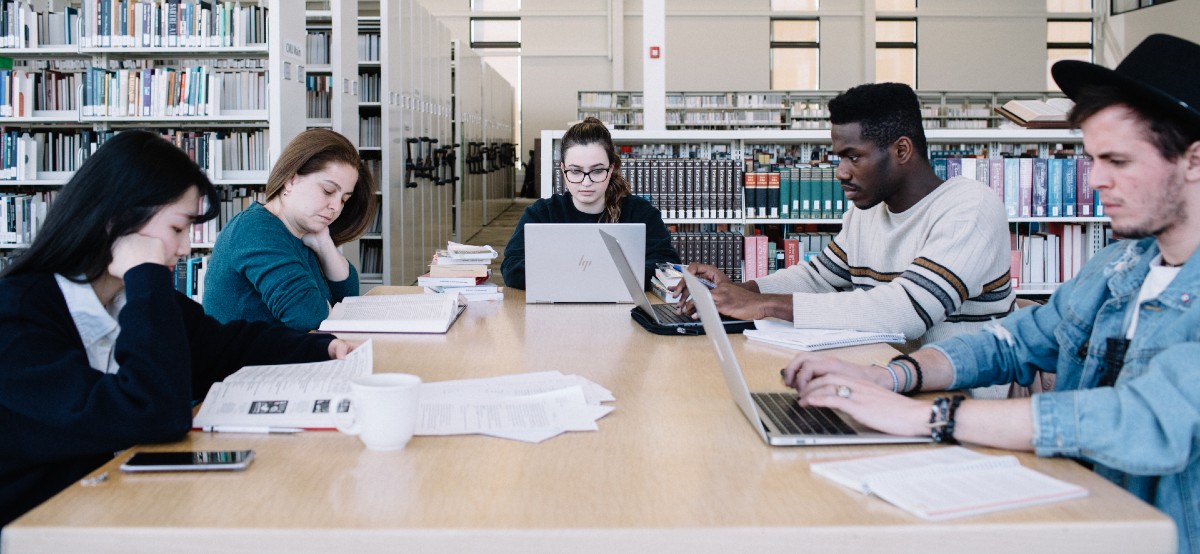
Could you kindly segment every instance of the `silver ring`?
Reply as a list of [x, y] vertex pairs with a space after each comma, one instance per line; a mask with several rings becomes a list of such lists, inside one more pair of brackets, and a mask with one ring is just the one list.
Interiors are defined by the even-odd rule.
[[846, 385], [838, 385], [836, 388], [836, 396], [844, 398], [850, 398], [852, 391], [850, 387]]

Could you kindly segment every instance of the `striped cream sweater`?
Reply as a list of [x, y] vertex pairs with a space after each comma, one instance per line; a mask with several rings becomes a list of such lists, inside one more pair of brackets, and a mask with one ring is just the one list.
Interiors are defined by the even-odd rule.
[[883, 203], [864, 211], [852, 206], [844, 217], [842, 229], [817, 258], [756, 280], [762, 293], [793, 293], [794, 326], [804, 328], [832, 328], [902, 332], [909, 341], [906, 350], [948, 337], [981, 329], [991, 320], [1005, 316], [1012, 309], [1015, 296], [1010, 284], [1009, 235], [1004, 207], [992, 190], [970, 178], [955, 177], [945, 182], [904, 213], [891, 213]]

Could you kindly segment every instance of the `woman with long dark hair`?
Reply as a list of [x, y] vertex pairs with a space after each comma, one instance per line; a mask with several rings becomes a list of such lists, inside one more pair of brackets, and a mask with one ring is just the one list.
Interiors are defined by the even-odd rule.
[[524, 224], [529, 223], [644, 223], [646, 227], [645, 285], [649, 288], [657, 262], [680, 263], [679, 255], [672, 246], [670, 233], [657, 210], [649, 201], [631, 194], [631, 185], [621, 172], [621, 159], [608, 130], [598, 118], [589, 117], [568, 129], [560, 142], [560, 166], [568, 191], [539, 200], [525, 209], [506, 247], [501, 268], [505, 285], [521, 289], [525, 288]]
[[172, 265], [190, 250], [191, 226], [217, 216], [217, 191], [199, 167], [180, 150], [154, 133], [130, 130], [114, 135], [79, 168], [54, 202], [32, 245], [0, 276], [0, 458], [0, 526], [12, 520], [113, 457], [114, 453], [137, 444], [176, 441], [191, 429], [193, 400], [202, 399], [210, 386], [243, 366], [316, 361], [343, 357], [350, 349], [346, 343], [326, 334], [307, 334], [268, 324], [240, 322], [224, 325], [205, 315], [199, 305], [174, 289]]

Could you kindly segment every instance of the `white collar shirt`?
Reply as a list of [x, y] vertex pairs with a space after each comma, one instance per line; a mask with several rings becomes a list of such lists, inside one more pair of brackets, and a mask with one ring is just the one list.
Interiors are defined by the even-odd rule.
[[91, 367], [104, 373], [113, 374], [117, 373], [119, 367], [115, 359], [115, 342], [121, 330], [117, 318], [127, 302], [124, 290], [120, 291], [108, 307], [102, 305], [90, 283], [73, 281], [59, 274], [54, 275], [65, 299], [76, 328], [82, 341]]

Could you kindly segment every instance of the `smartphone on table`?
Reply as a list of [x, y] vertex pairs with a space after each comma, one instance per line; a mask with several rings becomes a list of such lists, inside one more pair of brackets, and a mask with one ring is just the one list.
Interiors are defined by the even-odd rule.
[[242, 450], [238, 451], [186, 451], [164, 452], [137, 452], [119, 467], [123, 472], [198, 471], [234, 471], [246, 469], [254, 457], [254, 450]]

